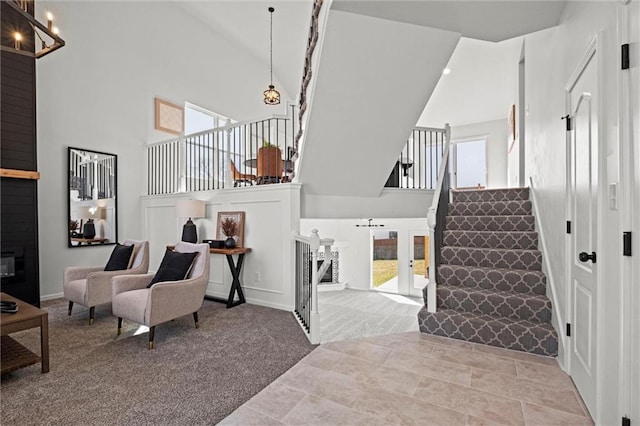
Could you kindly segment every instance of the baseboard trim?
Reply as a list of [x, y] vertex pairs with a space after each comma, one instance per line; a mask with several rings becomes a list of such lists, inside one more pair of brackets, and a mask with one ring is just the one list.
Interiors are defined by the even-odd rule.
[[[560, 305], [558, 301], [555, 281], [548, 265], [550, 264], [544, 231], [540, 223], [541, 218], [536, 197], [536, 194], [532, 178], [530, 176], [530, 195], [536, 227], [538, 233], [540, 246], [543, 258], [543, 269], [547, 278], [547, 285], [550, 290], [554, 315], [553, 315], [557, 320], [557, 324], [552, 323], [558, 335], [558, 354], [564, 354], [566, 358], [567, 339], [561, 325], [566, 324], [559, 309]], [[558, 363], [563, 370], [567, 372], [564, 360], [559, 355], [557, 358]]]
[[340, 291], [345, 289], [347, 285], [343, 282], [344, 283], [339, 283], [319, 284], [318, 287], [318, 292], [323, 292]]
[[47, 301], [65, 297], [63, 293], [54, 293], [56, 294], [42, 295], [40, 297], [40, 301]]

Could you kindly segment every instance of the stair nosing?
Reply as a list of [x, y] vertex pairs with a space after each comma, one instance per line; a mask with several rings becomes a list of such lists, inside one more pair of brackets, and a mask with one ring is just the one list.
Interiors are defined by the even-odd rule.
[[516, 271], [532, 273], [538, 273], [542, 275], [546, 278], [546, 274], [541, 270], [522, 269], [516, 268], [501, 268], [491, 267], [479, 266], [461, 265], [455, 264], [441, 263], [440, 266], [449, 266], [467, 268], [472, 268], [489, 270], [508, 271]]
[[468, 293], [480, 293], [485, 294], [489, 293], [494, 294], [505, 296], [512, 296], [521, 298], [525, 297], [528, 299], [536, 299], [542, 301], [551, 301], [545, 294], [525, 293], [507, 291], [499, 290], [493, 290], [474, 287], [458, 286], [442, 284], [438, 284], [436, 291], [441, 288], [451, 289]]
[[[455, 248], [460, 249], [479, 250], [483, 250], [504, 251], [527, 252], [537, 252], [541, 253], [541, 250], [537, 249], [525, 249], [497, 248], [479, 247], [459, 246], [455, 246], [443, 245], [443, 248]], [[503, 268], [506, 269], [511, 269], [509, 268]]]
[[534, 322], [529, 320], [519, 319], [515, 319], [507, 317], [500, 317], [492, 315], [486, 314], [476, 314], [472, 312], [464, 311], [458, 311], [454, 309], [446, 308], [440, 308], [435, 312], [451, 312], [464, 317], [475, 317], [483, 320], [487, 317], [492, 319], [496, 321], [505, 320], [526, 326], [540, 327], [547, 330], [551, 330], [555, 333], [557, 333], [551, 322]]

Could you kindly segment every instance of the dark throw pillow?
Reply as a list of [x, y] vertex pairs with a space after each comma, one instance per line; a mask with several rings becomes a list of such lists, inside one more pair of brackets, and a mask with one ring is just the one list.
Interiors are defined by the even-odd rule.
[[154, 284], [158, 282], [169, 281], [175, 281], [185, 279], [191, 268], [193, 262], [198, 253], [199, 252], [187, 253], [174, 252], [167, 248], [163, 259], [158, 270], [147, 287], [148, 289]]
[[106, 265], [104, 270], [109, 271], [124, 270], [128, 268], [133, 251], [134, 247], [133, 245], [122, 245], [117, 242]]

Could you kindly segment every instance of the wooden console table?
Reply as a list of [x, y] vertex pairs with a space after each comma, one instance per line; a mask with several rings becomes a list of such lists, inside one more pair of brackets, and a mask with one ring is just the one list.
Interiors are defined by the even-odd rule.
[[76, 242], [78, 246], [82, 245], [84, 243], [87, 245], [91, 245], [94, 243], [104, 244], [108, 242], [109, 241], [108, 239], [100, 238], [92, 238], [92, 239], [76, 237], [72, 237], [70, 238], [72, 242]]
[[[225, 255], [233, 278], [228, 298], [226, 300], [222, 298], [211, 296], [205, 296], [205, 299], [221, 303], [225, 303], [227, 309], [246, 303], [241, 285], [240, 276], [241, 271], [245, 254], [251, 252], [251, 248], [242, 247], [230, 249], [222, 248], [210, 248], [210, 254], [220, 254]], [[236, 292], [237, 292], [239, 299], [238, 301], [234, 301]], [[176, 246], [170, 245], [166, 247], [172, 250]], [[233, 256], [237, 254], [237, 262], [234, 262]]]
[[[3, 301], [12, 301], [17, 303], [18, 309], [18, 313], [1, 313], [0, 318], [1, 340], [1, 375], [17, 369], [40, 362], [42, 367], [42, 373], [49, 372], [48, 316], [47, 311], [38, 308], [4, 293], [0, 293], [0, 299]], [[38, 356], [9, 336], [9, 334], [19, 331], [30, 329], [36, 327], [40, 327], [40, 331], [41, 357]]]

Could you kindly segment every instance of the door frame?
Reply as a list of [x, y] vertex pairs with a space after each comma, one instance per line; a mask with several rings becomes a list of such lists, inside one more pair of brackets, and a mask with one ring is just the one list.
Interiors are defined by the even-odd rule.
[[[619, 148], [620, 189], [619, 194], [621, 217], [621, 231], [630, 231], [637, 236], [640, 222], [636, 212], [640, 198], [640, 181], [636, 179], [640, 170], [637, 166], [640, 156], [640, 144], [638, 138], [638, 117], [633, 115], [634, 95], [636, 107], [638, 107], [638, 90], [640, 86], [637, 82], [638, 71], [636, 66], [635, 80], [631, 69], [617, 72], [619, 107]], [[640, 417], [640, 409], [635, 402], [640, 398], [640, 383], [634, 379], [640, 377], [640, 367], [635, 360], [640, 350], [640, 315], [635, 307], [640, 300], [640, 290], [632, 285], [640, 276], [640, 264], [633, 257], [623, 256], [621, 262], [621, 314], [620, 349], [619, 412], [636, 422]], [[617, 3], [618, 45], [628, 43], [632, 46], [638, 42], [640, 26], [634, 19], [640, 16], [640, 7], [637, 2]], [[632, 135], [637, 138], [634, 142]]]
[[[598, 168], [596, 206], [597, 211], [596, 230], [596, 253], [603, 253], [604, 230], [603, 221], [606, 198], [604, 194], [606, 186], [606, 130], [606, 123], [604, 119], [604, 70], [603, 33], [599, 32], [593, 38], [565, 87], [565, 113], [571, 116], [574, 107], [571, 103], [571, 91], [576, 84], [589, 63], [595, 57], [596, 75], [598, 95], [596, 100], [598, 107]], [[601, 410], [602, 390], [602, 364], [603, 350], [600, 344], [603, 328], [603, 319], [602, 288], [604, 269], [600, 264], [596, 272], [595, 282], [597, 299], [595, 308], [596, 322], [595, 338], [596, 364], [594, 368], [595, 374], [595, 404], [594, 411], [591, 415], [597, 424]], [[573, 308], [572, 274], [573, 252], [572, 242], [573, 234], [565, 234], [565, 293], [567, 320], [573, 322], [574, 315]], [[571, 144], [572, 132], [566, 130], [566, 164], [565, 187], [565, 202], [566, 220], [571, 221], [573, 216], [571, 190], [572, 156], [572, 148]], [[565, 349], [564, 358], [566, 369], [571, 376], [573, 366], [571, 362], [571, 348], [573, 344], [573, 336], [567, 338], [568, 345]]]

